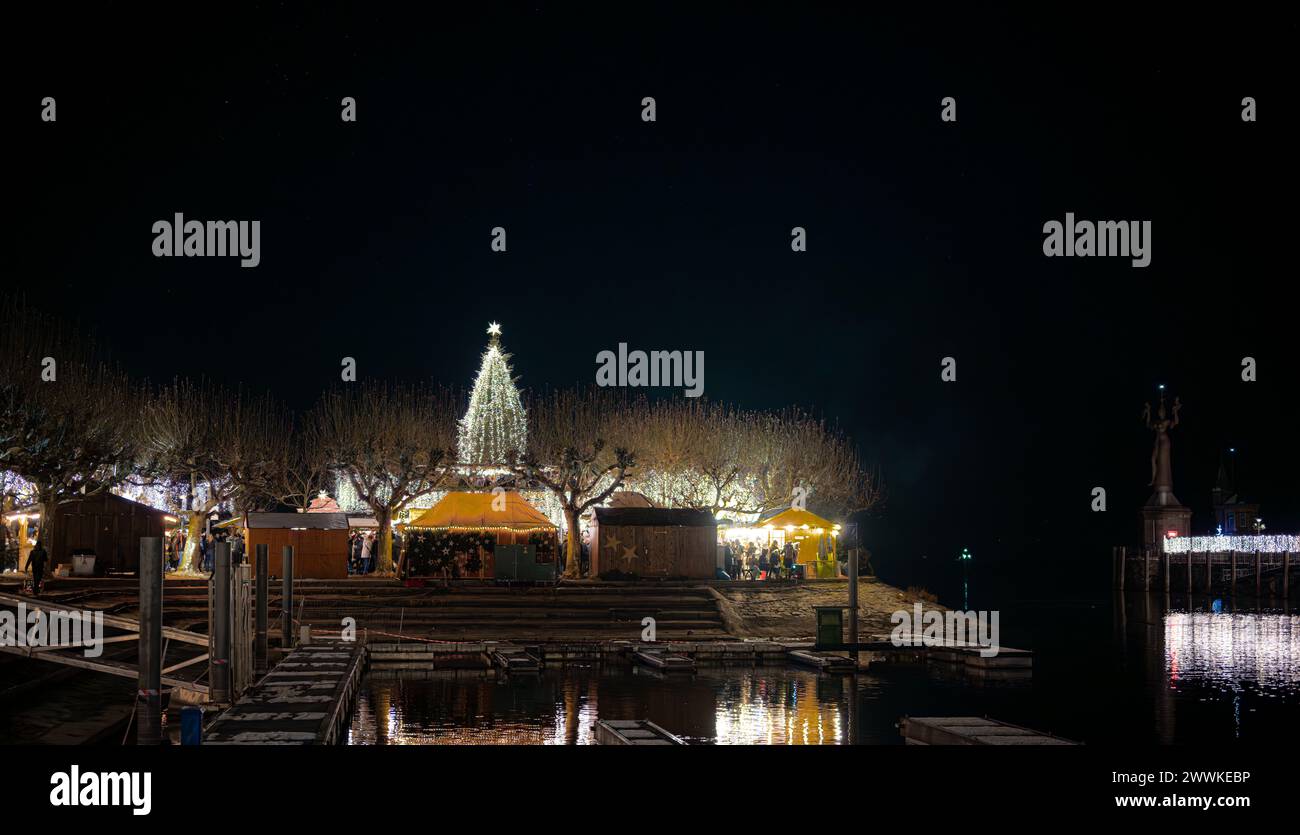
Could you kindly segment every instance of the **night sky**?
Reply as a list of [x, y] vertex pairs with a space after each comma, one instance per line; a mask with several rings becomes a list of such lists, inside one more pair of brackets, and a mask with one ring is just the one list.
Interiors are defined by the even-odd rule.
[[[526, 389], [593, 381], [597, 352], [618, 347], [705, 352], [705, 396], [750, 408], [808, 407], [849, 432], [886, 481], [887, 503], [863, 525], [882, 575], [901, 583], [929, 564], [919, 580], [943, 588], [960, 547], [970, 546], [985, 573], [1104, 589], [1111, 544], [1138, 543], [1151, 439], [1139, 416], [1160, 382], [1185, 405], [1173, 438], [1175, 491], [1206, 533], [1219, 452], [1235, 445], [1240, 491], [1261, 503], [1270, 532], [1300, 530], [1295, 400], [1294, 199], [1293, 63], [1294, 21], [1141, 16], [1130, 7], [1057, 19], [993, 11], [931, 12], [909, 19], [845, 8], [515, 5], [427, 16], [266, 6], [189, 18], [107, 7], [14, 22], [9, 37], [9, 205], [17, 213], [4, 282], [35, 306], [87, 325], [134, 373], [160, 382], [181, 374], [269, 390], [301, 409], [338, 378], [340, 357], [356, 356], [361, 376], [469, 386], [494, 319]], [[235, 259], [153, 258], [151, 224], [180, 210], [189, 218], [261, 220], [262, 264], [242, 270]], [[1069, 212], [1088, 220], [1152, 220], [1152, 265], [1138, 270], [1122, 258], [1045, 258], [1042, 225]], [[1107, 487], [1109, 512], [1089, 512], [1092, 487]], [[491, 227], [507, 228], [508, 253], [490, 251]], [[57, 97], [58, 122], [40, 122], [39, 101]], [[790, 251], [791, 227], [808, 229], [808, 252]], [[1259, 381], [1240, 381], [1241, 357], [1257, 358]], [[942, 357], [958, 359], [958, 382], [940, 382]], [[358, 122], [340, 121], [341, 97], [357, 98]], [[1240, 100], [1256, 97], [1260, 121], [1242, 122]], [[958, 122], [940, 121], [942, 97], [956, 97]], [[641, 97], [656, 97], [657, 122], [641, 121]]]

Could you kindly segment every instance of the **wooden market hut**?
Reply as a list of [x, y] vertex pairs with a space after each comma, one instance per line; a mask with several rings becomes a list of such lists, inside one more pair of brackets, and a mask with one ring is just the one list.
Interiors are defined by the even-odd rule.
[[[526, 501], [516, 490], [501, 493], [479, 492], [451, 492], [404, 527], [403, 532], [406, 547], [411, 548], [418, 531], [432, 532], [435, 536], [449, 534], [457, 541], [455, 557], [461, 576], [498, 577], [497, 563], [497, 548], [510, 555], [512, 567], [508, 579], [542, 579], [541, 573], [554, 577], [558, 543], [558, 528], [546, 515]], [[467, 570], [469, 539], [466, 535], [481, 535], [492, 540], [493, 548], [477, 547], [480, 571], [472, 572]], [[530, 553], [537, 564], [546, 564], [546, 571], [516, 570], [517, 553]]]
[[761, 517], [754, 523], [755, 527], [784, 531], [784, 542], [795, 542], [798, 546], [797, 563], [807, 566], [804, 570], [807, 577], [835, 578], [840, 574], [836, 559], [836, 540], [840, 526], [805, 509], [785, 508]]
[[285, 545], [293, 546], [293, 574], [295, 578], [314, 579], [346, 579], [347, 569], [349, 526], [347, 514], [322, 512], [304, 513], [247, 512], [244, 517], [246, 557], [252, 561], [258, 544], [268, 545], [268, 573], [272, 576], [283, 576], [282, 550]]
[[717, 522], [709, 511], [644, 507], [595, 508], [595, 517], [591, 526], [591, 572], [597, 576], [614, 571], [646, 577], [682, 577], [696, 579], [712, 579], [715, 575], [717, 564]]
[[[103, 492], [56, 505], [53, 530], [54, 542], [45, 543], [50, 555], [48, 571], [63, 565], [71, 565], [75, 554], [93, 554], [95, 558], [94, 570], [97, 574], [137, 571], [141, 537], [163, 537], [168, 517], [166, 512], [108, 492]], [[39, 511], [33, 506], [20, 512], [31, 518]], [[24, 549], [23, 565], [28, 549]]]

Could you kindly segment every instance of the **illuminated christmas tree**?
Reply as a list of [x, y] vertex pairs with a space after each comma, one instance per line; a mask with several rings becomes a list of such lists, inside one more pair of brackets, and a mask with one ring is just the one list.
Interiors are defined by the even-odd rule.
[[510, 355], [503, 352], [499, 339], [501, 326], [493, 321], [487, 329], [490, 339], [474, 384], [467, 412], [460, 422], [458, 444], [461, 463], [471, 465], [499, 465], [506, 462], [511, 451], [522, 457], [526, 442], [526, 414], [509, 363]]

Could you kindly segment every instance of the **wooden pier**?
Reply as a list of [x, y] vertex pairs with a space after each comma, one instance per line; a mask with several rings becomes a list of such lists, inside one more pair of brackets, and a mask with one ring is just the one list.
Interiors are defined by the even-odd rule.
[[[20, 594], [0, 593], [0, 607], [21, 611], [20, 606], [28, 612], [45, 611], [100, 620], [107, 631], [113, 630], [122, 634], [101, 636], [104, 644], [133, 643], [139, 640], [140, 624], [138, 619], [107, 613], [56, 599], [36, 598]], [[134, 680], [140, 675], [138, 665], [125, 660], [86, 657], [81, 646], [51, 646], [29, 647], [0, 644], [0, 652], [32, 658], [69, 667], [98, 672]], [[208, 661], [209, 655], [205, 650], [162, 669], [161, 683], [170, 689], [187, 691], [191, 694], [188, 698], [195, 701], [205, 699], [209, 689], [207, 685], [178, 673], [182, 670], [190, 674], [195, 674], [194, 666]], [[161, 631], [163, 639], [169, 647], [173, 642], [179, 647], [209, 647], [209, 635], [163, 625]]]
[[205, 735], [204, 745], [329, 745], [343, 742], [349, 721], [349, 713], [366, 666], [366, 648], [355, 642], [323, 642], [297, 647], [215, 721]]
[[648, 746], [687, 745], [685, 741], [649, 720], [599, 720], [594, 726], [597, 743], [601, 745], [625, 745]]
[[1023, 727], [985, 717], [904, 717], [900, 723], [900, 732], [908, 745], [971, 745], [1038, 746], [1074, 745], [1079, 743]]
[[1290, 552], [1270, 553], [1255, 551], [1187, 551], [1172, 553], [1119, 546], [1112, 549], [1112, 571], [1113, 587], [1118, 590], [1191, 594], [1198, 593], [1221, 593], [1287, 600], [1291, 598], [1296, 582], [1292, 575], [1300, 571], [1300, 562]]

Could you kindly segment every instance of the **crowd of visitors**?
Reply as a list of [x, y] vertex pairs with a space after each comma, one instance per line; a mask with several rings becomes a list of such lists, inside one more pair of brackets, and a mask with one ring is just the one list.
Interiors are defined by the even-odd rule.
[[774, 543], [760, 545], [754, 542], [744, 544], [727, 541], [724, 546], [724, 559], [725, 571], [731, 579], [770, 580], [792, 578], [796, 576], [798, 562], [799, 544], [787, 541], [783, 546]]

